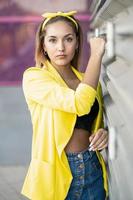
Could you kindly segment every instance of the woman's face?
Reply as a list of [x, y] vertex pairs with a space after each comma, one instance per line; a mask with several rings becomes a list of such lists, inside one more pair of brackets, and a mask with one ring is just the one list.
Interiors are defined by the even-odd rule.
[[46, 30], [46, 32], [44, 40], [44, 49], [47, 53], [51, 62], [53, 65], [58, 67], [63, 66], [69, 66], [74, 56], [76, 48], [78, 48], [78, 45], [76, 35], [72, 27], [67, 23], [63, 21], [58, 21], [51, 24], [47, 25]]

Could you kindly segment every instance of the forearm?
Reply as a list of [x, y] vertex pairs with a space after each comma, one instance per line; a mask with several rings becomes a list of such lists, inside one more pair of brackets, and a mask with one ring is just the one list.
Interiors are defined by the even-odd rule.
[[102, 56], [96, 55], [92, 55], [89, 60], [84, 76], [82, 82], [87, 84], [94, 88], [95, 89], [96, 89], [98, 84], [101, 68], [101, 66]]

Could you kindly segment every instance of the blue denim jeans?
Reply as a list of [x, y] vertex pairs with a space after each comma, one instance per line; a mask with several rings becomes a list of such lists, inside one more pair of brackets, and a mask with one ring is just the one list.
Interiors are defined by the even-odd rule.
[[103, 182], [102, 169], [98, 159], [96, 153], [87, 149], [83, 151], [78, 153], [66, 153], [71, 170], [73, 176], [73, 180], [72, 181], [69, 189], [68, 194], [65, 200], [105, 200], [105, 195], [106, 197], [105, 191], [103, 186]]

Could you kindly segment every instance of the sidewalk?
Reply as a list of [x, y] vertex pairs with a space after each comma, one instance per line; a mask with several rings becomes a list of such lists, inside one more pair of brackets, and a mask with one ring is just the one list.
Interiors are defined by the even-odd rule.
[[28, 200], [24, 196], [20, 194], [23, 183], [27, 170], [27, 166], [0, 166], [0, 200]]

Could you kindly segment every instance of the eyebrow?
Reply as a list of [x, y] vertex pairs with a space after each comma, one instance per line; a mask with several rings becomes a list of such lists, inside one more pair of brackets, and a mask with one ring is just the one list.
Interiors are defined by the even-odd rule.
[[[74, 36], [74, 34], [70, 33], [69, 33], [67, 34], [63, 37]], [[49, 36], [47, 37], [50, 38], [48, 37], [52, 38], [50, 37], [55, 38], [58, 36], [51, 35]]]

